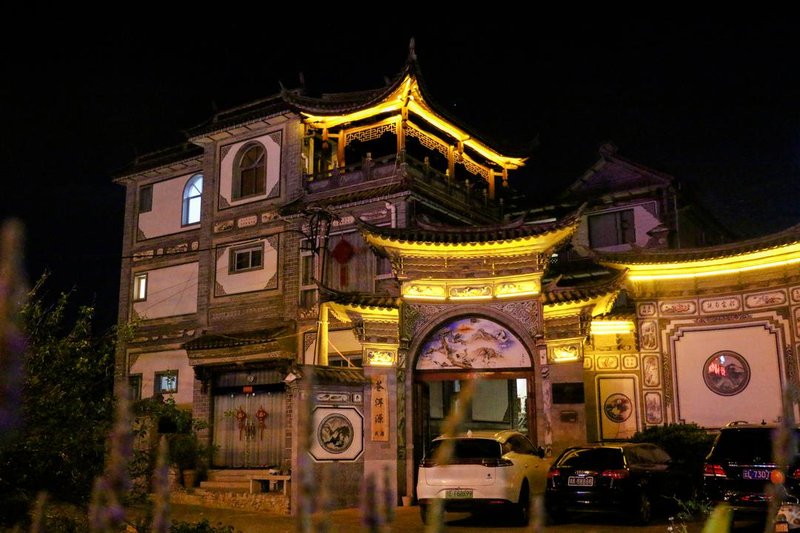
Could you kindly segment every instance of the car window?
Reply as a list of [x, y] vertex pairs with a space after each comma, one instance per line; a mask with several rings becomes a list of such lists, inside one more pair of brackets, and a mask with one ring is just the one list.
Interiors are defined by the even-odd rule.
[[[450, 439], [454, 444], [452, 455], [453, 459], [495, 458], [501, 458], [501, 444], [494, 440], [488, 439], [483, 439], [471, 438], [469, 439]], [[444, 439], [434, 441], [429, 452], [429, 456], [433, 456], [438, 448], [444, 443]]]
[[516, 435], [511, 437], [510, 437], [507, 443], [510, 445], [510, 450], [516, 453], [525, 454], [534, 454], [534, 447], [527, 438], [521, 435]]
[[716, 457], [728, 460], [749, 460], [756, 457], [766, 460], [772, 457], [773, 429], [769, 428], [747, 429], [743, 428], [723, 430], [717, 438], [713, 454]]
[[624, 467], [624, 462], [622, 450], [618, 448], [577, 448], [566, 450], [559, 459], [556, 465], [557, 466], [581, 469], [618, 469]]

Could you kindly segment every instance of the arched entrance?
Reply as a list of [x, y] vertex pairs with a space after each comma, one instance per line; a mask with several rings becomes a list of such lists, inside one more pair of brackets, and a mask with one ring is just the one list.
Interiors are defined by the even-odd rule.
[[463, 402], [463, 390], [472, 381], [472, 400], [464, 412], [461, 427], [465, 430], [515, 429], [528, 433], [533, 442], [537, 442], [534, 393], [535, 374], [529, 346], [510, 328], [491, 318], [473, 315], [461, 315], [444, 320], [431, 328], [416, 347], [413, 370], [413, 413], [414, 465], [418, 464], [429, 442], [443, 431], [445, 420], [459, 402]]

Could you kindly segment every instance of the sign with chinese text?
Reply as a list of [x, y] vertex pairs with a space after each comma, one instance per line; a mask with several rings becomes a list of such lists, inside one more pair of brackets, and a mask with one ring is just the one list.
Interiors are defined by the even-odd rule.
[[376, 441], [389, 441], [389, 415], [388, 402], [387, 379], [386, 375], [378, 374], [371, 377], [371, 440]]

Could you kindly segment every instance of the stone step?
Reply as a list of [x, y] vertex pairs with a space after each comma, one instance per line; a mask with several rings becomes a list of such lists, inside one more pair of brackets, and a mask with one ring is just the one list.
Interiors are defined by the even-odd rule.
[[245, 469], [241, 470], [227, 469], [224, 470], [220, 469], [210, 470], [209, 469], [207, 477], [209, 481], [233, 481], [238, 480], [245, 481], [249, 481], [250, 477], [255, 476], [263, 475], [267, 473], [269, 469]]

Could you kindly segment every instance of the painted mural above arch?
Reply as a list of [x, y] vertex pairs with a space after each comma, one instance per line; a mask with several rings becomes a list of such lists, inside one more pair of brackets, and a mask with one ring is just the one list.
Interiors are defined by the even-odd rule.
[[416, 365], [416, 370], [530, 368], [531, 359], [525, 346], [517, 336], [502, 325], [489, 319], [471, 316], [456, 318], [445, 323], [429, 335], [421, 347]]

